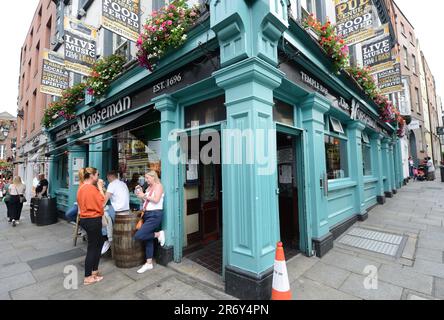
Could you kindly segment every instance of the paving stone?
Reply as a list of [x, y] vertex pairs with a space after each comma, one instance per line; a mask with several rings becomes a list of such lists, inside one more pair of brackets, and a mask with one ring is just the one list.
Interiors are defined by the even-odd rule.
[[422, 237], [420, 237], [418, 241], [418, 247], [424, 248], [433, 249], [444, 251], [444, 241], [438, 240], [439, 239], [434, 239]]
[[227, 296], [219, 292], [198, 282], [175, 275], [177, 276], [172, 276], [159, 283], [151, 285], [144, 289], [140, 290], [137, 294], [141, 298], [149, 300], [214, 300], [223, 299]]
[[433, 277], [425, 275], [412, 271], [410, 267], [403, 267], [390, 265], [382, 265], [378, 272], [378, 278], [384, 281], [401, 287], [410, 289], [419, 292], [427, 294], [432, 294], [433, 282]]
[[[121, 272], [119, 271], [115, 271], [111, 273], [104, 275], [104, 280], [98, 283], [88, 287], [88, 291], [92, 292], [97, 294], [96, 299], [106, 299], [114, 293], [119, 290], [134, 283], [134, 280], [133, 280]], [[83, 282], [83, 276], [82, 279]]]
[[79, 267], [79, 274], [83, 275], [83, 268], [80, 268], [79, 266], [80, 262], [84, 260], [84, 256], [73, 260], [67, 261], [57, 264], [52, 265], [47, 267], [36, 270], [33, 270], [32, 273], [34, 277], [37, 281], [42, 281], [42, 282], [57, 276], [63, 277], [64, 275], [64, 270], [66, 266], [74, 266]]
[[444, 278], [435, 278], [435, 289], [434, 296], [438, 297], [436, 298], [444, 299]]
[[312, 280], [319, 282], [336, 289], [340, 287], [350, 274], [351, 272], [329, 265], [325, 264], [321, 262], [317, 262], [311, 269], [304, 273], [304, 276]]
[[361, 300], [356, 297], [324, 285], [320, 283], [304, 277], [300, 277], [290, 285], [292, 292], [293, 300]]
[[50, 296], [62, 291], [65, 291], [64, 284], [64, 278], [60, 277], [56, 277], [45, 281], [36, 283], [32, 285], [19, 289], [15, 290], [11, 292], [11, 296], [13, 300], [49, 300]]
[[363, 274], [365, 268], [370, 265], [374, 266], [379, 269], [380, 264], [372, 260], [361, 258], [338, 252], [335, 252], [334, 249], [321, 259], [322, 263], [332, 265], [345, 270], [353, 272], [357, 274]]
[[10, 264], [1, 268], [0, 269], [0, 279], [7, 278], [14, 275], [23, 273], [27, 272], [31, 270], [28, 264], [24, 263], [13, 263], [15, 264]]
[[416, 250], [417, 238], [415, 237], [408, 237], [406, 242], [405, 245], [405, 246], [401, 255], [402, 258], [412, 260], [414, 259]]
[[86, 254], [85, 253], [82, 249], [78, 248], [68, 251], [62, 252], [52, 255], [45, 256], [40, 258], [28, 261], [29, 266], [34, 270], [38, 270], [39, 269], [66, 261], [72, 260], [77, 258], [82, 257]]
[[416, 272], [437, 277], [444, 278], [444, 264], [442, 263], [438, 263], [425, 260], [417, 259], [416, 260], [413, 267], [413, 268]]
[[433, 262], [439, 263], [443, 263], [443, 251], [440, 250], [423, 248], [419, 247], [418, 249], [417, 247], [416, 255], [415, 255], [417, 259], [426, 260]]
[[0, 294], [9, 292], [10, 291], [30, 285], [35, 283], [36, 281], [30, 272], [26, 272], [24, 273], [15, 275], [7, 278], [3, 278], [0, 283], [1, 283], [0, 288]]
[[440, 220], [430, 219], [424, 218], [426, 219], [417, 218], [413, 218], [412, 217], [411, 222], [416, 223], [428, 225], [431, 225], [441, 227], [442, 225], [442, 221]]
[[339, 289], [339, 290], [354, 296], [367, 300], [399, 300], [401, 297], [403, 289], [402, 288], [379, 280], [378, 283], [378, 287], [376, 290], [366, 289], [364, 285], [364, 281], [366, 277], [354, 274], [351, 274], [350, 276]]
[[0, 301], [12, 300], [11, 299], [11, 298], [8, 292], [4, 292], [6, 293], [0, 293]]
[[303, 255], [299, 255], [287, 262], [287, 269], [289, 276], [289, 281], [292, 282], [301, 276], [318, 262], [320, 261], [319, 258], [315, 257], [307, 257]]

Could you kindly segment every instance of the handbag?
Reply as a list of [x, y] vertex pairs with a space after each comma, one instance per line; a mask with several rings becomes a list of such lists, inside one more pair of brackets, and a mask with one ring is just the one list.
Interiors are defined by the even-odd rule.
[[20, 195], [20, 203], [26, 203], [27, 201], [26, 197], [24, 195]]
[[144, 213], [143, 210], [140, 214], [140, 216], [135, 228], [136, 228], [137, 231], [141, 229], [144, 223], [143, 218]]

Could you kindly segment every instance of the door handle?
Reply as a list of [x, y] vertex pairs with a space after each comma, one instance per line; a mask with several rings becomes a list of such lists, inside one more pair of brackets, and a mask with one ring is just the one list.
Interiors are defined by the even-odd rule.
[[276, 195], [279, 195], [280, 194], [280, 190], [278, 187], [276, 190]]
[[324, 173], [324, 184], [323, 182], [324, 196], [327, 197], [328, 197], [329, 190], [328, 185], [328, 177], [327, 173]]

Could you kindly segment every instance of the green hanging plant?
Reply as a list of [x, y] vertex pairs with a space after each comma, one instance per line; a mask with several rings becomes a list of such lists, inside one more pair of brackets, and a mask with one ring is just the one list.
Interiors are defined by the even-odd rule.
[[87, 80], [87, 93], [92, 96], [99, 97], [105, 95], [109, 87], [113, 80], [115, 80], [118, 75], [122, 73], [126, 60], [124, 56], [118, 55], [111, 55], [111, 56], [98, 60], [93, 66], [90, 76]]

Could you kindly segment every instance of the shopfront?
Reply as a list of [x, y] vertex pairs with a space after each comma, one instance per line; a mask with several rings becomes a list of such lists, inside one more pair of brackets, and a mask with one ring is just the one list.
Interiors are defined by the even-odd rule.
[[[281, 30], [289, 27], [268, 15], [255, 27], [263, 37], [254, 54], [247, 50], [246, 43], [251, 40], [238, 15], [252, 9], [241, 1], [233, 2], [230, 14], [222, 10], [217, 1], [214, 5], [211, 26], [214, 33], [204, 49], [195, 41], [193, 49], [185, 58], [176, 55], [176, 60], [167, 60], [157, 72], [149, 73], [136, 67], [128, 71], [114, 83], [107, 98], [80, 106], [75, 120], [57, 125], [49, 131], [52, 144], [50, 152], [52, 195], [57, 197], [59, 209], [63, 212], [75, 202], [78, 183], [78, 170], [86, 166], [98, 167], [102, 177], [108, 170], [116, 170], [133, 195], [134, 186], [143, 185], [143, 173], [151, 169], [158, 171], [165, 189], [165, 214], [163, 224], [167, 241], [158, 258], [158, 263], [180, 262], [186, 257], [221, 275], [224, 279], [227, 292], [241, 298], [260, 299], [269, 298], [276, 244], [280, 240], [284, 242], [287, 258], [300, 252], [308, 256], [323, 256], [332, 248], [334, 240], [356, 221], [366, 219], [371, 208], [394, 194], [399, 186], [399, 170], [395, 164], [400, 143], [394, 138], [394, 128], [380, 121], [374, 103], [367, 98], [356, 84], [344, 75], [327, 72], [324, 64], [328, 63], [319, 48], [309, 44], [312, 39], [303, 31], [293, 30], [304, 42], [299, 43]], [[136, 209], [141, 205], [132, 194], [132, 207]], [[292, 39], [306, 53], [302, 54], [292, 44]], [[284, 5], [279, 13], [286, 18]], [[208, 33], [198, 39], [208, 39]], [[233, 19], [224, 21], [228, 14]]]

